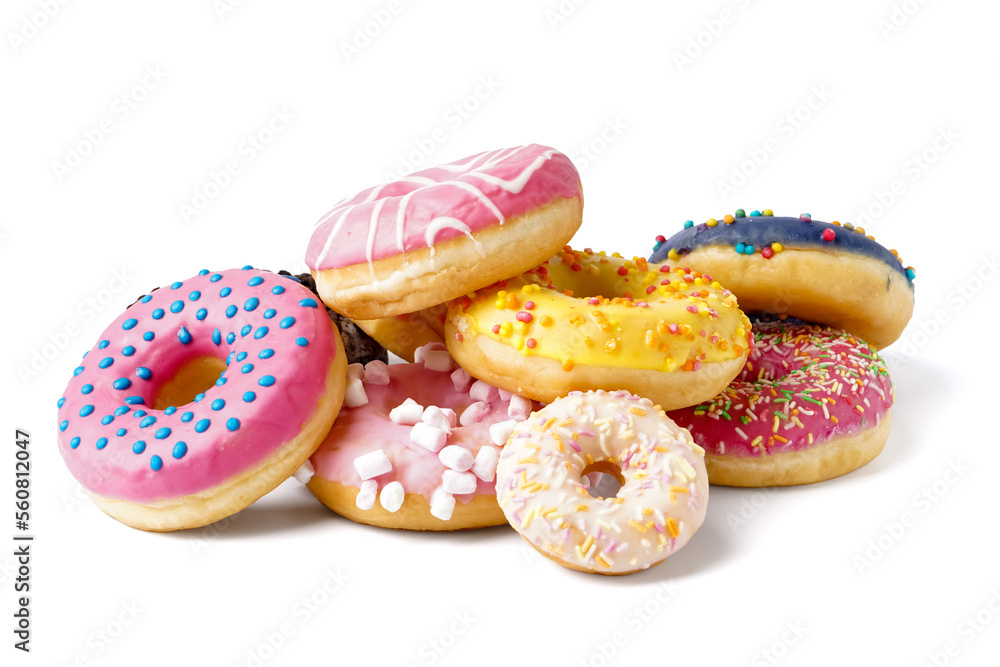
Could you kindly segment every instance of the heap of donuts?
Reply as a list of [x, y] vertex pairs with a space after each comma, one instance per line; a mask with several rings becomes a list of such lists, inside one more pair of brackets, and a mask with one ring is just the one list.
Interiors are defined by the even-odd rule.
[[[885, 345], [897, 338], [912, 310], [913, 270], [851, 225], [740, 212], [660, 238], [650, 259], [567, 246], [582, 221], [583, 197], [579, 175], [567, 156], [546, 146], [530, 145], [484, 153], [415, 173], [342, 201], [316, 223], [305, 256], [311, 276], [243, 269], [207, 272], [148, 293], [112, 322], [77, 368], [58, 404], [59, 447], [66, 464], [101, 509], [129, 526], [162, 531], [201, 526], [239, 511], [293, 475], [335, 513], [360, 523], [395, 529], [445, 531], [509, 523], [538, 551], [571, 570], [627, 575], [656, 565], [687, 543], [706, 517], [709, 483], [754, 486], [810, 483], [849, 472], [879, 454], [891, 424], [892, 385], [876, 350], [851, 331]], [[385, 349], [409, 362], [386, 364]]]

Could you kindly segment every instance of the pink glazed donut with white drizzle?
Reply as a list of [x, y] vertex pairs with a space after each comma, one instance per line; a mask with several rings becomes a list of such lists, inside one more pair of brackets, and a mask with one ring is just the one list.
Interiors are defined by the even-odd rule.
[[417, 350], [415, 363], [387, 365], [380, 361], [349, 366], [345, 406], [325, 439], [298, 477], [319, 500], [339, 514], [358, 523], [394, 529], [444, 531], [502, 525], [506, 521], [497, 504], [494, 482], [500, 451], [512, 429], [539, 406], [528, 399], [503, 392], [458, 368], [442, 344], [432, 343]]
[[295, 280], [249, 267], [212, 273], [207, 271], [148, 293], [116, 318], [75, 370], [58, 404], [58, 447], [67, 466], [101, 510], [128, 525], [145, 530], [164, 531], [203, 526], [240, 511], [292, 475], [306, 461], [329, 430], [345, 396], [346, 358], [339, 333], [311, 292]]
[[551, 148], [535, 144], [477, 154], [455, 162], [419, 171], [387, 184], [373, 187], [341, 202], [317, 222], [304, 260], [316, 279], [320, 296], [332, 309], [355, 320], [369, 320], [415, 312], [461, 296], [537, 266], [567, 244], [582, 222], [583, 198], [579, 174], [567, 156]]

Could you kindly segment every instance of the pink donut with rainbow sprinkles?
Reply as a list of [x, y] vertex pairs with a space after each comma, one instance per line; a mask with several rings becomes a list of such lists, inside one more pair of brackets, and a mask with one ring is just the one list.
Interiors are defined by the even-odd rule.
[[148, 293], [113, 321], [78, 366], [58, 404], [58, 448], [68, 468], [101, 510], [126, 524], [146, 530], [165, 531], [202, 526], [240, 511], [293, 474], [308, 458], [327, 434], [343, 402], [346, 379], [346, 357], [338, 331], [312, 293], [298, 282], [276, 274], [245, 268], [212, 273], [204, 269], [196, 276]]
[[695, 406], [667, 412], [677, 424], [690, 430], [695, 442], [705, 449], [709, 481], [713, 484], [748, 487], [781, 486], [814, 483], [848, 473], [870, 462], [880, 453], [888, 437], [894, 393], [886, 367], [877, 352], [863, 340], [847, 332], [814, 324], [779, 322], [754, 322], [754, 347], [743, 370], [724, 391], [711, 400]]

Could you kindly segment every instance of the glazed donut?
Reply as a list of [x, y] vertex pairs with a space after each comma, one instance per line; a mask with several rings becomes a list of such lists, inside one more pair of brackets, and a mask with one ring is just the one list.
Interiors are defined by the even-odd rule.
[[356, 320], [376, 319], [414, 312], [443, 302], [536, 266], [569, 240], [581, 224], [583, 200], [578, 172], [566, 156], [546, 146], [530, 145], [478, 154], [453, 163], [420, 171], [388, 184], [370, 188], [339, 204], [318, 221], [306, 253], [306, 263], [316, 278], [321, 297], [332, 309]]
[[[540, 410], [514, 429], [498, 463], [496, 485], [499, 504], [511, 525], [539, 552], [569, 569], [606, 574], [628, 574], [656, 565], [685, 545], [705, 519], [709, 489], [702, 450], [651, 401], [623, 392], [574, 392]], [[594, 470], [615, 476], [622, 485], [615, 498], [593, 497], [581, 479]]]
[[807, 213], [797, 217], [774, 217], [769, 209], [751, 212], [749, 216], [740, 208], [735, 214], [696, 225], [689, 219], [681, 231], [666, 239], [659, 236], [650, 261], [682, 262], [716, 277], [737, 295], [744, 310], [780, 313], [850, 331], [881, 349], [897, 339], [911, 317], [914, 303], [913, 267], [904, 267], [895, 250], [887, 250], [861, 229], [848, 223], [814, 221]]
[[629, 260], [588, 250], [578, 252], [566, 247], [561, 254], [537, 268], [450, 303], [445, 340], [456, 361], [473, 375], [511, 392], [549, 403], [572, 390], [623, 389], [647, 397], [667, 410], [696, 404], [717, 394], [737, 375], [752, 344], [749, 321], [740, 310], [735, 297], [706, 274], [667, 265], [648, 264], [644, 258]]
[[[338, 328], [344, 347], [348, 364], [359, 363], [363, 365], [375, 360], [388, 363], [387, 349], [371, 336], [366, 331], [360, 324], [345, 317], [326, 307], [326, 311], [328, 316]], [[311, 274], [305, 273], [294, 275], [287, 271], [282, 270], [277, 273], [296, 280], [319, 297], [315, 281]]]
[[345, 409], [341, 412], [329, 434], [312, 457], [308, 488], [318, 499], [339, 514], [358, 523], [396, 529], [443, 531], [502, 525], [506, 521], [496, 502], [494, 476], [499, 452], [513, 426], [536, 407], [530, 400], [504, 394], [456, 367], [442, 344], [420, 349], [416, 354], [422, 363], [385, 365], [378, 362], [350, 367]]
[[752, 487], [806, 484], [837, 477], [864, 465], [880, 454], [889, 432], [894, 389], [881, 357], [863, 341], [845, 332], [816, 325], [776, 322], [754, 322], [756, 343], [743, 371], [724, 392], [703, 404], [668, 413], [680, 425], [690, 430], [695, 441], [706, 450], [706, 466], [712, 484]]
[[204, 272], [146, 295], [114, 320], [77, 368], [58, 404], [59, 450], [70, 471], [101, 510], [124, 523], [144, 530], [165, 531], [206, 525], [241, 510], [288, 478], [305, 462], [329, 430], [344, 397], [346, 360], [338, 332], [311, 293], [294, 280], [248, 267], [214, 273]]
[[447, 313], [447, 306], [443, 303], [411, 313], [390, 317], [356, 321], [356, 325], [387, 350], [407, 361], [413, 362], [416, 349], [431, 343], [444, 344], [444, 323]]

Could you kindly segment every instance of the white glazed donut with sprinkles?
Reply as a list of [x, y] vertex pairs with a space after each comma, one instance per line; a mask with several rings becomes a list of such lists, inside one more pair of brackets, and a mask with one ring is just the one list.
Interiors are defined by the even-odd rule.
[[136, 528], [162, 531], [206, 525], [239, 511], [292, 475], [318, 446], [339, 411], [345, 391], [346, 359], [340, 336], [313, 294], [293, 279], [246, 267], [213, 273], [206, 270], [144, 296], [112, 322], [76, 369], [58, 405], [59, 449], [69, 469], [102, 511]]
[[[703, 450], [652, 402], [625, 392], [573, 392], [535, 413], [514, 429], [501, 455], [496, 474], [497, 497], [502, 510], [513, 527], [541, 553], [570, 569], [613, 575], [628, 574], [654, 566], [685, 545], [704, 520], [709, 497]], [[594, 471], [614, 475], [622, 485], [616, 497], [592, 497], [582, 479]]]

